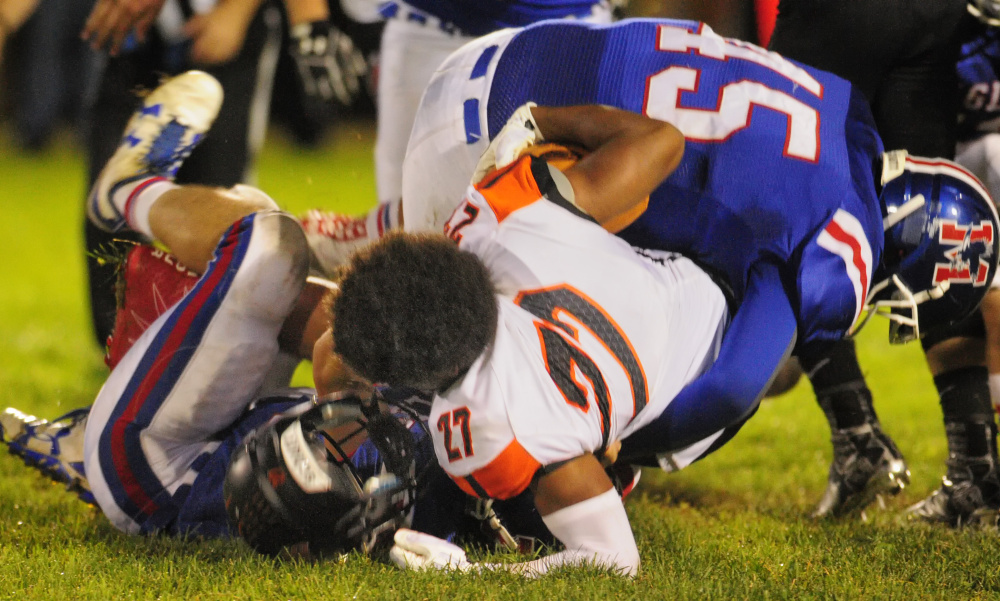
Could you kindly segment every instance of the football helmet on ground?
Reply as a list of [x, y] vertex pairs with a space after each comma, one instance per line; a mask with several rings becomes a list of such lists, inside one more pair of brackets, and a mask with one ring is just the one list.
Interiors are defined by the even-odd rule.
[[955, 325], [973, 313], [987, 292], [996, 272], [1000, 239], [997, 234], [998, 216], [990, 196], [981, 182], [966, 170], [951, 161], [908, 156], [905, 151], [891, 151], [883, 155], [882, 187], [881, 196], [885, 237], [885, 247], [880, 272], [883, 278], [873, 283], [866, 303], [868, 315], [851, 330], [855, 333], [874, 313], [890, 318], [890, 342], [899, 343], [921, 338], [931, 330]]
[[350, 397], [323, 401], [299, 416], [282, 418], [251, 433], [232, 456], [224, 484], [224, 498], [231, 525], [256, 551], [273, 556], [284, 554], [311, 559], [354, 550], [370, 552], [391, 540], [395, 529], [406, 524], [424, 471], [418, 469], [417, 453], [430, 452], [430, 437], [418, 415], [410, 408]]

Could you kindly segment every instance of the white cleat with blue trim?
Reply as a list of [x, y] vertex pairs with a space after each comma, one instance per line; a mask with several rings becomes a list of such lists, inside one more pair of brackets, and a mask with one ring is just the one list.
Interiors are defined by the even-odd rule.
[[209, 130], [219, 111], [223, 98], [223, 89], [214, 77], [202, 71], [188, 71], [165, 81], [145, 98], [143, 104], [131, 117], [118, 148], [100, 173], [89, 195], [86, 208], [88, 219], [96, 226], [106, 231], [120, 231], [126, 224], [123, 206], [115, 206], [112, 196], [121, 185], [146, 177], [157, 176], [172, 180], [180, 166]]
[[74, 410], [50, 422], [22, 412], [14, 408], [7, 408], [0, 416], [0, 437], [7, 445], [10, 453], [21, 457], [26, 464], [37, 469], [50, 478], [65, 485], [87, 503], [96, 504], [84, 472], [83, 460], [84, 454], [84, 436], [89, 408]]

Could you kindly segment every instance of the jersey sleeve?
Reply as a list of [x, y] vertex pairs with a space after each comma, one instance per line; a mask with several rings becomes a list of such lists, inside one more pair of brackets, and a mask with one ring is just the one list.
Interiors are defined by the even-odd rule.
[[867, 235], [859, 220], [848, 211], [839, 208], [820, 231], [804, 247], [797, 277], [797, 293], [799, 298], [800, 344], [824, 343], [842, 339], [864, 309], [875, 266], [875, 258]]
[[453, 479], [463, 491], [472, 496], [483, 498], [490, 498], [503, 500], [511, 498], [521, 493], [530, 485], [541, 465], [514, 439], [503, 451], [487, 464], [464, 476], [451, 475]]
[[455, 387], [443, 394], [435, 397], [429, 418], [435, 454], [441, 467], [464, 492], [475, 497], [501, 499], [511, 498], [524, 491], [532, 481], [541, 464], [517, 439], [503, 395], [499, 392], [489, 364], [481, 358], [469, 370], [469, 374]]

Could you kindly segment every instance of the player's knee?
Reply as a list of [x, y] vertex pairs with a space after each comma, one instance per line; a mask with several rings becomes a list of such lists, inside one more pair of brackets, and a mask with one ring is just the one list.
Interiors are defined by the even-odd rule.
[[246, 310], [260, 315], [283, 319], [292, 308], [305, 282], [309, 267], [309, 251], [305, 236], [297, 220], [289, 214], [278, 211], [261, 211], [254, 216], [253, 232], [240, 273], [233, 285], [236, 291], [245, 302]]
[[925, 354], [931, 373], [935, 376], [965, 367], [982, 366], [985, 362], [985, 339], [981, 337], [963, 337], [959, 336], [943, 340], [926, 349]]
[[244, 200], [248, 206], [249, 212], [271, 210], [278, 210], [280, 206], [267, 194], [258, 188], [243, 184], [238, 184], [229, 189], [229, 191]]
[[774, 397], [785, 393], [792, 389], [800, 379], [803, 374], [802, 368], [797, 358], [791, 356], [779, 370], [772, 381], [765, 395], [767, 397]]

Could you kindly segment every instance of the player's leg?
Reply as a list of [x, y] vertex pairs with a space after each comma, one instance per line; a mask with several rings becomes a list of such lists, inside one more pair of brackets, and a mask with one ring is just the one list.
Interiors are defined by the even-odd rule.
[[[191, 73], [173, 79], [150, 94], [128, 122], [125, 135], [118, 143], [118, 147], [95, 181], [88, 203], [89, 222], [105, 231], [121, 230], [125, 221], [121, 218], [129, 199], [119, 194], [117, 208], [112, 198], [121, 186], [121, 182], [146, 181], [154, 178], [161, 185], [173, 185], [168, 181], [182, 161], [198, 142], [213, 120], [221, 98], [221, 91], [214, 80], [202, 73]], [[11, 451], [22, 456], [26, 462], [42, 469], [58, 480], [69, 482], [70, 486], [86, 492], [87, 482], [83, 472], [83, 446], [82, 431], [86, 424], [86, 410], [62, 417], [50, 423], [13, 411], [4, 413], [0, 420], [4, 440]]]
[[827, 487], [822, 498], [812, 514], [814, 518], [839, 517], [863, 509], [881, 493], [896, 494], [909, 483], [909, 472], [902, 455], [891, 438], [885, 434], [875, 410], [871, 392], [861, 371], [853, 341], [845, 340], [838, 343], [821, 355], [805, 354], [799, 357], [803, 370], [808, 375], [818, 402], [830, 426], [833, 455]]
[[[309, 255], [300, 226], [292, 217], [272, 209], [273, 201], [255, 189], [241, 188], [229, 191], [198, 186], [178, 187], [168, 179], [208, 128], [219, 103], [217, 84], [205, 74], [186, 74], [168, 81], [151, 94], [128, 126], [122, 145], [102, 172], [95, 185], [87, 212], [104, 228], [137, 227], [165, 242], [203, 273], [192, 289], [157, 319], [117, 364], [90, 411], [84, 443], [84, 465], [98, 503], [116, 526], [132, 533], [171, 528], [204, 456], [218, 446], [218, 434], [233, 424], [258, 392], [279, 351], [278, 337], [305, 283]], [[209, 261], [204, 250], [210, 238], [215, 251]]]
[[[1000, 501], [1000, 477], [998, 467], [996, 427], [993, 408], [1000, 395], [994, 396], [993, 388], [1000, 388], [1000, 357], [1000, 294], [992, 290], [984, 299], [981, 316], [976, 314], [952, 331], [934, 339], [923, 341], [927, 360], [939, 395], [949, 453], [944, 481], [941, 487], [925, 499], [909, 508], [911, 517], [954, 525], [985, 520], [995, 520]], [[1000, 179], [995, 166], [1000, 164], [1000, 136], [990, 135], [957, 146], [956, 160], [983, 180], [995, 198], [1000, 189]]]
[[400, 199], [402, 191], [402, 167], [407, 145], [423, 92], [434, 73], [450, 54], [472, 39], [457, 32], [449, 33], [436, 27], [398, 18], [387, 20], [381, 43], [377, 125], [375, 153], [376, 182], [379, 201], [383, 202]]
[[278, 337], [287, 316], [292, 312], [308, 271], [308, 251], [301, 229], [293, 218], [277, 211], [264, 211], [242, 218], [221, 239], [215, 257], [195, 287], [150, 327], [116, 367], [92, 407], [85, 440], [85, 469], [97, 502], [116, 526], [130, 533], [168, 529], [184, 501], [186, 488], [197, 476], [200, 458], [218, 447], [218, 436], [238, 419], [261, 388], [279, 349]]
[[939, 396], [948, 446], [947, 470], [941, 487], [927, 498], [911, 507], [908, 514], [913, 518], [957, 526], [974, 523], [996, 524], [1000, 507], [1000, 460], [997, 453], [997, 428], [989, 390], [987, 369], [985, 365], [985, 335], [983, 317], [978, 312], [946, 334], [922, 341]]
[[981, 307], [986, 333], [986, 347], [985, 352], [986, 364], [988, 371], [990, 396], [995, 412], [1000, 411], [1000, 283], [995, 280], [993, 286], [984, 299]]
[[435, 27], [392, 17], [387, 23], [382, 37], [379, 70], [377, 130], [374, 155], [378, 204], [362, 216], [350, 216], [328, 211], [311, 211], [302, 217], [303, 226], [323, 270], [330, 273], [346, 262], [353, 252], [401, 225], [401, 205], [404, 155], [424, 89], [439, 65], [454, 51], [471, 39], [456, 33], [448, 33]]
[[416, 232], [429, 231], [440, 232], [449, 217], [461, 201], [480, 157], [489, 145], [489, 134], [486, 115], [492, 76], [490, 65], [494, 65], [515, 33], [505, 30], [477, 39], [450, 56], [431, 79], [421, 101], [406, 150], [402, 176], [403, 194], [403, 225], [406, 230]]
[[[89, 191], [101, 171], [120, 143], [121, 133], [141, 101], [132, 91], [136, 89], [152, 89], [156, 82], [154, 74], [158, 71], [156, 56], [158, 48], [154, 43], [115, 57], [109, 57], [101, 63], [96, 89], [85, 108], [86, 116], [83, 137], [86, 153]], [[138, 242], [142, 236], [133, 232], [109, 232], [96, 226], [85, 217], [83, 223], [91, 318], [98, 345], [103, 345], [111, 333], [115, 319], [116, 305], [114, 289], [116, 278], [115, 265], [103, 259], [104, 255], [119, 250], [117, 240]]]

